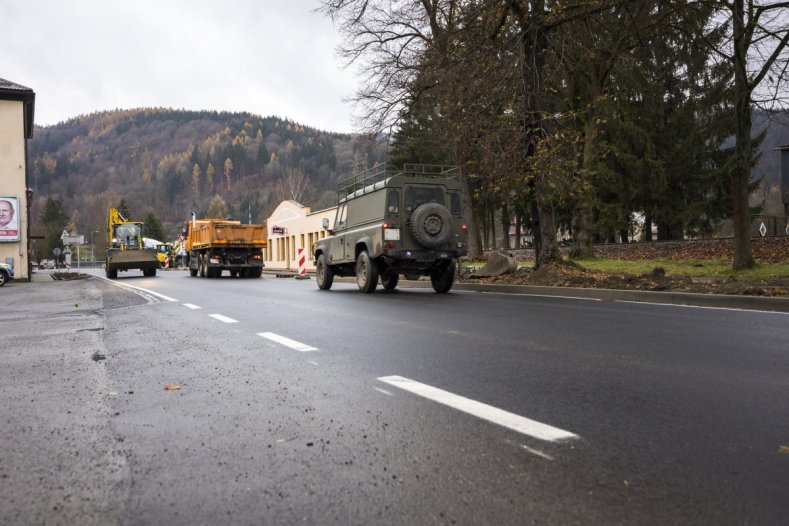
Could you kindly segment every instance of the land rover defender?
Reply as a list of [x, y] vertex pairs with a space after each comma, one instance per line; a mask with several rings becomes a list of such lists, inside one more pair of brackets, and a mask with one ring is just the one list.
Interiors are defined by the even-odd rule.
[[421, 276], [429, 276], [434, 290], [439, 293], [449, 292], [454, 282], [457, 258], [467, 254], [467, 228], [463, 221], [462, 187], [458, 178], [458, 167], [406, 164], [400, 171], [389, 171], [384, 164], [338, 182], [338, 205], [333, 227], [326, 218], [322, 227], [331, 235], [314, 242], [312, 252], [316, 267], [316, 280], [321, 291], [330, 289], [335, 276], [355, 276], [359, 290], [368, 293], [375, 292], [379, 279], [384, 289], [395, 289], [402, 274], [407, 279], [417, 279]]

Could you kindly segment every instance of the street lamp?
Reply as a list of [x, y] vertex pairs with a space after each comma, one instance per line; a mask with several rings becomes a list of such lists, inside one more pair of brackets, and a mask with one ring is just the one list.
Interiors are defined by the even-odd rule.
[[92, 231], [91, 234], [91, 250], [94, 267], [96, 261], [95, 254], [95, 250], [93, 236], [95, 233], [99, 233], [99, 231]]

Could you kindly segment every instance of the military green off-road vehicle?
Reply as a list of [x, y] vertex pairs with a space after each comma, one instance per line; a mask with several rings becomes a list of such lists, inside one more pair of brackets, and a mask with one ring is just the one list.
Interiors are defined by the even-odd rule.
[[458, 167], [427, 165], [405, 165], [401, 171], [391, 172], [382, 164], [338, 183], [338, 205], [334, 225], [330, 229], [329, 220], [325, 218], [323, 226], [331, 235], [315, 242], [312, 249], [316, 267], [316, 279], [320, 289], [327, 290], [331, 287], [334, 276], [355, 276], [360, 290], [369, 293], [376, 289], [379, 278], [384, 289], [395, 289], [401, 274], [407, 279], [417, 279], [421, 276], [429, 276], [435, 292], [444, 293], [450, 290], [454, 282], [456, 259], [467, 254], [467, 233], [462, 211], [462, 187], [457, 178]]

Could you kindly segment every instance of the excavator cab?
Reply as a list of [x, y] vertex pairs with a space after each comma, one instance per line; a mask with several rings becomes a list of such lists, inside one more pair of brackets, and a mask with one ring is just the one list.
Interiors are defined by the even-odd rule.
[[128, 223], [114, 224], [113, 227], [114, 230], [112, 238], [112, 246], [123, 250], [136, 249], [140, 247], [142, 242], [142, 225], [139, 223]]

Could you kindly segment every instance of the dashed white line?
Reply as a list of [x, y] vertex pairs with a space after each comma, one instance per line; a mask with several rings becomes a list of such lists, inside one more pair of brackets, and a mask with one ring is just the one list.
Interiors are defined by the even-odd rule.
[[389, 376], [387, 377], [379, 377], [378, 380], [401, 389], [464, 412], [488, 421], [544, 441], [555, 442], [580, 438], [576, 434], [487, 405], [410, 379], [398, 376]]
[[258, 335], [269, 340], [273, 341], [290, 348], [302, 352], [317, 351], [317, 348], [310, 346], [270, 332], [261, 332], [263, 333], [258, 333]]
[[238, 321], [220, 314], [210, 314], [209, 317], [216, 319], [225, 323], [238, 323]]
[[309, 361], [307, 362], [315, 366], [319, 366], [319, 364], [317, 362], [313, 361]]
[[183, 303], [183, 306], [193, 310], [201, 309], [201, 307], [190, 303]]

